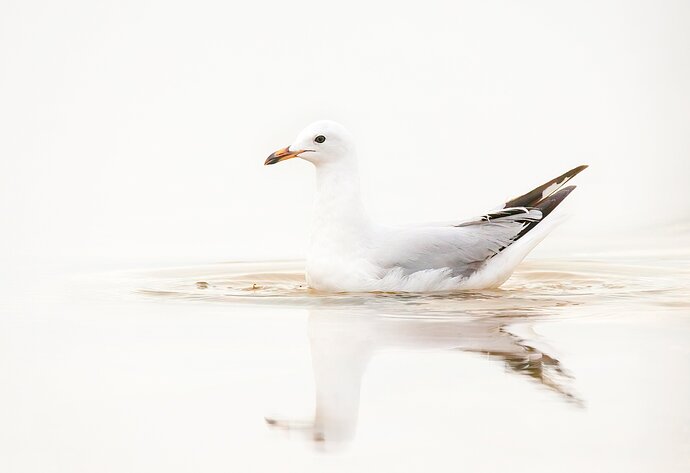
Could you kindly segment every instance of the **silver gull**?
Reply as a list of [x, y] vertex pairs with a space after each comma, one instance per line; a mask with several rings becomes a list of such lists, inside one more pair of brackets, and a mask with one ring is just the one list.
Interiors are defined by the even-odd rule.
[[579, 166], [521, 196], [510, 200], [497, 210], [476, 218], [444, 224], [431, 224], [422, 226], [396, 227], [378, 224], [370, 219], [361, 201], [357, 160], [352, 135], [341, 125], [332, 121], [318, 121], [306, 127], [289, 146], [273, 153], [266, 159], [265, 164], [270, 165], [293, 158], [300, 158], [314, 164], [316, 171], [316, 194], [312, 234], [306, 264], [306, 281], [313, 289], [338, 292], [426, 292], [492, 288], [497, 287], [507, 280], [520, 262], [554, 227], [560, 219], [546, 218], [575, 187], [563, 185], [588, 166]]

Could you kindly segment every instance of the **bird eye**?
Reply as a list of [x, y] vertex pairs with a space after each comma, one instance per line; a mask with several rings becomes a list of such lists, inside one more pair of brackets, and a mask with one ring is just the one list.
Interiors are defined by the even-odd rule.
[[322, 143], [326, 140], [325, 136], [321, 135], [317, 135], [319, 136], [315, 137], [314, 141], [318, 143]]

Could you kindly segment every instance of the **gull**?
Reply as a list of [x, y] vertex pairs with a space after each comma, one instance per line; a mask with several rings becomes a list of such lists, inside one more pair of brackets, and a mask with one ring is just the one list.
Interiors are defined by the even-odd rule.
[[524, 258], [561, 220], [547, 217], [576, 187], [563, 185], [588, 166], [581, 165], [506, 203], [498, 209], [476, 218], [444, 224], [398, 227], [379, 224], [370, 219], [361, 200], [358, 167], [353, 137], [344, 126], [325, 119], [308, 125], [289, 146], [272, 153], [265, 161], [266, 166], [294, 158], [300, 158], [313, 164], [316, 170], [316, 191], [312, 233], [306, 263], [306, 283], [313, 289], [331, 292], [439, 292], [496, 288], [505, 282]]

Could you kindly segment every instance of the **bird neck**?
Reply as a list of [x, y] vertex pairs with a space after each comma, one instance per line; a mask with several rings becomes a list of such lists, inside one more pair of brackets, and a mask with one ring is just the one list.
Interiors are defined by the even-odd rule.
[[367, 215], [361, 200], [359, 178], [357, 164], [352, 160], [351, 162], [323, 163], [316, 167], [316, 176], [315, 225], [328, 224], [332, 226], [346, 226], [351, 229], [360, 226], [366, 226], [369, 222]]

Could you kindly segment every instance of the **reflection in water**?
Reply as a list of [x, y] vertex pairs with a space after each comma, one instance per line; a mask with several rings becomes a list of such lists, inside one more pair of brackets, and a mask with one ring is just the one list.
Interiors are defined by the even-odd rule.
[[512, 316], [479, 316], [459, 312], [430, 317], [378, 313], [373, 311], [356, 311], [323, 308], [310, 310], [309, 334], [316, 391], [316, 407], [313, 421], [267, 418], [268, 425], [278, 428], [304, 431], [316, 442], [338, 443], [352, 439], [355, 435], [358, 416], [361, 383], [366, 368], [374, 353], [389, 349], [418, 350], [454, 350], [482, 354], [503, 362], [508, 372], [533, 380], [557, 394], [562, 400], [582, 405], [581, 401], [571, 392], [568, 385], [571, 378], [556, 358], [533, 346], [537, 340], [526, 340], [510, 332], [509, 325], [523, 320], [527, 314], [518, 312]]
[[556, 398], [575, 405], [584, 405], [571, 391], [572, 379], [560, 364], [553, 350], [536, 334], [521, 335], [529, 323], [549, 319], [558, 321], [571, 316], [583, 317], [583, 311], [572, 310], [577, 306], [587, 306], [586, 317], [599, 317], [608, 313], [627, 313], [626, 307], [645, 307], [687, 314], [690, 307], [690, 255], [686, 252], [617, 262], [608, 257], [598, 260], [524, 262], [505, 286], [496, 290], [439, 294], [382, 293], [370, 294], [329, 294], [308, 290], [299, 267], [289, 263], [240, 263], [147, 272], [137, 283], [137, 292], [152, 296], [191, 300], [269, 306], [273, 309], [304, 308], [310, 310], [309, 331], [316, 392], [315, 417], [306, 422], [292, 419], [272, 418], [266, 420], [273, 427], [304, 432], [321, 446], [341, 443], [353, 438], [356, 431], [362, 379], [369, 362], [376, 353], [385, 350], [454, 350], [482, 355], [504, 364], [507, 371], [553, 392]]

